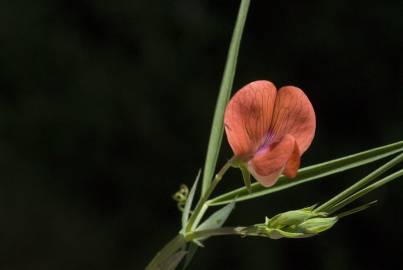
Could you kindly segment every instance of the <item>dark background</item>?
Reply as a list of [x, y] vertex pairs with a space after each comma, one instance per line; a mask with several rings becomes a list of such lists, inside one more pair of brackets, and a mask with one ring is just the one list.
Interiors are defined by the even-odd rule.
[[[198, 170], [203, 165], [212, 117], [230, 38], [238, 7], [239, 1], [212, 1], [190, 0], [141, 1], [1, 0], [0, 8], [0, 268], [6, 270], [29, 269], [142, 269], [160, 247], [179, 231], [179, 214], [171, 197], [182, 182], [191, 185]], [[240, 54], [234, 90], [255, 79], [269, 79], [279, 86], [291, 84], [301, 87], [311, 99], [317, 114], [317, 134], [312, 146], [303, 159], [304, 166], [402, 140], [403, 72], [403, 1], [384, 1], [252, 1]], [[311, 239], [274, 241], [270, 239], [226, 237], [212, 239], [195, 256], [191, 269], [388, 269], [400, 265], [403, 220], [401, 198], [402, 178], [365, 197], [361, 202], [379, 199], [379, 203], [366, 211], [342, 220], [330, 231]], [[244, 225], [262, 222], [265, 216], [322, 202], [375, 168], [383, 162], [327, 178], [323, 181], [304, 185], [260, 199], [239, 204], [227, 224]], [[239, 172], [230, 172], [219, 190], [223, 191], [242, 185]], [[232, 155], [225, 140], [219, 165]]]

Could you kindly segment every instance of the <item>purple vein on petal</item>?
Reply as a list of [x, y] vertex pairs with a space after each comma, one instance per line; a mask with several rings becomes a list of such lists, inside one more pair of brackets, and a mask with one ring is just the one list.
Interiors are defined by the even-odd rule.
[[273, 142], [273, 140], [272, 140], [275, 134], [273, 130], [269, 129], [264, 138], [263, 142], [258, 148], [256, 151], [256, 154], [261, 153], [261, 152], [266, 150]]

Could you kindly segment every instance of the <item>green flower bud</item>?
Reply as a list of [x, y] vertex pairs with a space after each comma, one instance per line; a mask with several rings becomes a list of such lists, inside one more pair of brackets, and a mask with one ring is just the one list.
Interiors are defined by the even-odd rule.
[[334, 217], [322, 218], [319, 217], [315, 218], [309, 219], [297, 226], [299, 230], [303, 231], [304, 233], [311, 234], [316, 234], [320, 233], [329, 229], [338, 221], [338, 217]]
[[276, 240], [282, 238], [301, 238], [305, 237], [303, 232], [299, 232], [295, 231], [296, 232], [281, 230], [283, 229], [275, 229], [269, 228], [264, 224], [257, 224], [255, 225], [250, 227], [244, 228], [240, 231], [239, 232], [241, 236], [252, 236], [267, 237]]
[[299, 224], [311, 218], [316, 217], [325, 217], [327, 213], [316, 213], [311, 210], [311, 208], [306, 208], [302, 209], [289, 211], [282, 213], [279, 214], [270, 219], [266, 219], [266, 225], [271, 228], [282, 228], [286, 226], [298, 225]]
[[257, 236], [268, 237], [272, 239], [289, 238], [307, 238], [329, 229], [337, 222], [338, 218], [336, 217], [327, 217], [327, 213], [323, 212], [314, 212], [315, 206], [308, 207], [298, 210], [288, 211], [277, 215], [270, 219], [266, 217], [265, 219], [265, 223], [255, 225], [248, 227], [242, 227], [239, 231], [240, 236]]
[[268, 231], [268, 237], [275, 240], [282, 238], [304, 238], [306, 237], [304, 233], [300, 232], [295, 232], [278, 229], [271, 229], [269, 233]]

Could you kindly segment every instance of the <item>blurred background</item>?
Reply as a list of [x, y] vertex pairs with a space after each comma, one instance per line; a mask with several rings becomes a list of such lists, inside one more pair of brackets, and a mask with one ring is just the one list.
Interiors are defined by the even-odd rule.
[[[154, 255], [179, 229], [179, 213], [171, 197], [183, 182], [190, 186], [204, 161], [215, 103], [239, 1], [166, 0], [162, 1], [127, 0], [119, 1], [84, 0], [80, 1], [62, 0], [1, 0], [0, 8], [0, 268], [6, 270], [29, 269], [142, 269]], [[289, 84], [301, 87], [311, 99], [317, 114], [317, 134], [311, 149], [303, 156], [302, 167], [402, 140], [403, 116], [403, 34], [403, 1], [346, 1], [334, 0], [312, 1], [252, 1], [241, 48], [234, 90], [256, 79], [272, 80], [278, 87]], [[364, 212], [342, 220], [331, 230], [317, 237], [298, 240], [277, 240], [231, 237], [212, 238], [195, 256], [190, 269], [387, 269], [400, 265], [403, 221], [402, 197], [403, 179], [399, 179], [368, 195], [360, 203], [379, 198], [379, 203]], [[382, 164], [384, 160], [372, 165], [288, 190], [257, 200], [238, 204], [227, 224], [244, 225], [262, 222], [265, 216], [322, 202]], [[230, 171], [218, 193], [242, 186], [240, 172]], [[224, 141], [219, 166], [232, 155]]]

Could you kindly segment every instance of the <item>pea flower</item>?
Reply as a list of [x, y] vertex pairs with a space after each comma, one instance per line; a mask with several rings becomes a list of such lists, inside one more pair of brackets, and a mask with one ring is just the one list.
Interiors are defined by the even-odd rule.
[[300, 157], [309, 147], [313, 139], [316, 126], [315, 113], [309, 100], [302, 90], [293, 86], [285, 86], [277, 90], [272, 82], [261, 80], [252, 82], [243, 87], [232, 97], [225, 110], [224, 121], [225, 130], [228, 141], [234, 153], [237, 166], [245, 168], [264, 186], [268, 187], [274, 185], [281, 173], [290, 178], [294, 178], [300, 165]]

